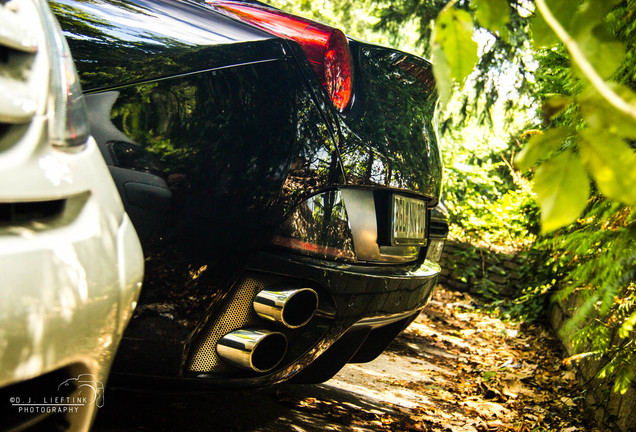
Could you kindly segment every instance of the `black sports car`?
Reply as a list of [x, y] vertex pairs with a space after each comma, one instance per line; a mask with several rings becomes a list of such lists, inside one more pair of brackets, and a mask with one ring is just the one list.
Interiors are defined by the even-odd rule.
[[445, 214], [436, 210], [441, 188], [441, 162], [433, 116], [437, 98], [430, 63], [416, 56], [346, 38], [339, 30], [276, 10], [256, 2], [136, 0], [60, 0], [51, 3], [70, 45], [85, 92], [93, 132], [143, 244], [147, 267], [144, 286], [134, 318], [126, 331], [113, 370], [120, 385], [145, 376], [156, 383], [178, 382], [202, 387], [263, 386], [283, 382], [320, 382], [328, 379], [348, 362], [366, 362], [375, 358], [413, 320], [428, 300], [440, 269], [438, 262], [447, 232]]

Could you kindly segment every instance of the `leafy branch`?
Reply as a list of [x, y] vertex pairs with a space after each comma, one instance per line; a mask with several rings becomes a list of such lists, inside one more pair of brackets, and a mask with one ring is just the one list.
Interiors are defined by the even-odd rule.
[[[601, 357], [604, 362], [596, 377], [618, 392], [625, 392], [633, 380], [636, 361], [636, 211], [636, 156], [634, 149], [636, 138], [636, 76], [632, 73], [636, 59], [633, 1], [551, 0], [535, 0], [528, 38], [535, 50], [534, 57], [542, 66], [536, 72], [535, 100], [543, 103], [543, 124], [535, 125], [525, 147], [515, 158], [516, 168], [529, 173], [541, 212], [541, 227], [543, 234], [532, 249], [546, 253], [545, 259], [537, 258], [536, 267], [546, 269], [545, 277], [559, 290], [557, 300], [572, 297], [581, 303], [565, 328], [579, 354], [571, 358]], [[443, 10], [434, 25], [433, 64], [443, 104], [461, 87], [472, 72], [466, 65], [478, 54], [474, 43], [457, 44], [459, 40], [471, 42], [486, 30], [502, 41], [514, 24], [506, 18], [517, 5], [504, 0], [471, 0], [472, 13], [456, 10], [456, 6]], [[491, 212], [497, 203], [489, 202]]]
[[[600, 58], [594, 62], [602, 67], [605, 76], [618, 69], [624, 48], [622, 44], [608, 36], [603, 20], [605, 16], [588, 4], [586, 10], [576, 2], [555, 2], [560, 8], [560, 15], [572, 19], [567, 30], [543, 0], [536, 0], [537, 14], [535, 21], [548, 24], [535, 30], [535, 34], [546, 32], [556, 35], [554, 42], [563, 42], [583, 76], [593, 85], [578, 97], [556, 96], [546, 101], [545, 114], [549, 120], [571, 106], [580, 111], [586, 123], [575, 128], [561, 128], [533, 137], [515, 161], [519, 169], [528, 170], [535, 167], [534, 187], [541, 210], [542, 232], [546, 233], [574, 222], [588, 205], [588, 200], [594, 189], [590, 187], [590, 177], [594, 180], [598, 189], [609, 199], [629, 205], [636, 205], [636, 155], [624, 139], [636, 137], [636, 95], [627, 87], [605, 81], [597, 69], [589, 61], [585, 51]], [[447, 104], [454, 89], [461, 88], [478, 61], [477, 43], [472, 38], [478, 28], [487, 29], [491, 34], [505, 37], [511, 7], [506, 0], [473, 0], [474, 14], [455, 8], [456, 1], [449, 2], [435, 21], [431, 45], [434, 71], [443, 107]], [[534, 45], [541, 46], [550, 37], [542, 36]]]
[[636, 106], [628, 103], [615, 92], [612, 89], [598, 73], [589, 61], [575, 40], [564, 28], [554, 16], [544, 0], [535, 0], [537, 8], [546, 22], [567, 48], [572, 58], [576, 63], [584, 74], [594, 86], [601, 95], [613, 106], [636, 121]]

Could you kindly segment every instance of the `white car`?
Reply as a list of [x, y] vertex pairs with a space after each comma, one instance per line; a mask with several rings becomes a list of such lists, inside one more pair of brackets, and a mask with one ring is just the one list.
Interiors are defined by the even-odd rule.
[[43, 0], [0, 0], [0, 430], [84, 431], [89, 428], [97, 408], [104, 404], [104, 384], [118, 344], [135, 307], [141, 286], [144, 260], [138, 237], [123, 207], [106, 165], [94, 141], [89, 135], [86, 110], [70, 52], [56, 20]]

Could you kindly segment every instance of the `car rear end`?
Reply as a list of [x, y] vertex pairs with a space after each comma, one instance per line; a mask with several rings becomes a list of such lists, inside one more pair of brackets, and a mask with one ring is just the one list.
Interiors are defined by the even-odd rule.
[[135, 225], [143, 234], [147, 265], [145, 287], [116, 363], [118, 383], [127, 386], [140, 377], [162, 385], [176, 378], [182, 384], [201, 387], [264, 386], [290, 380], [313, 382], [324, 381], [349, 361], [369, 361], [376, 356], [414, 319], [429, 298], [440, 269], [430, 246], [443, 247], [446, 225], [444, 217], [431, 217], [441, 190], [441, 163], [434, 123], [436, 92], [429, 62], [402, 52], [347, 39], [341, 31], [253, 3], [225, 2], [198, 3], [137, 0], [124, 6], [108, 1], [90, 3], [64, 0], [54, 7], [69, 38], [87, 94], [92, 129]]
[[[268, 351], [269, 369], [279, 381], [293, 375], [293, 382], [321, 382], [327, 380], [348, 362], [366, 362], [375, 359], [417, 315], [429, 297], [440, 270], [439, 262], [448, 227], [440, 202], [441, 165], [434, 121], [436, 94], [430, 64], [422, 59], [397, 51], [346, 39], [340, 30], [255, 3], [209, 1], [215, 10], [295, 43], [292, 49], [333, 133], [343, 173], [343, 182], [297, 203], [261, 253], [256, 256], [236, 284], [231, 298], [221, 312], [206, 324], [190, 350], [187, 369], [201, 377], [214, 377], [215, 373], [231, 373], [233, 367], [257, 373], [265, 372], [243, 360]], [[289, 326], [280, 315], [287, 307], [303, 318], [303, 326]], [[277, 296], [277, 313], [261, 314], [263, 300]], [[284, 344], [258, 346], [271, 333], [273, 341], [282, 333], [287, 341], [287, 349], [277, 348]], [[305, 290], [315, 291], [318, 301], [299, 301], [294, 297]], [[272, 379], [271, 375], [262, 380], [251, 375], [246, 381], [264, 383]], [[291, 175], [287, 182], [298, 181]], [[277, 349], [279, 356], [270, 354]]]
[[143, 256], [138, 239], [94, 140], [89, 137], [86, 109], [70, 54], [58, 25], [45, 2], [37, 0], [13, 0], [0, 3], [0, 206], [0, 273], [2, 277], [0, 312], [0, 414], [2, 430], [87, 430], [103, 395], [103, 385], [125, 327], [132, 315], [143, 275]]

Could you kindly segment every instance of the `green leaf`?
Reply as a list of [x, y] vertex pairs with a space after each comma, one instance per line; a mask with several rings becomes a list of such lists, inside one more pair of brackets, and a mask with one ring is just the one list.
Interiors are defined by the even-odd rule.
[[569, 130], [562, 128], [555, 128], [541, 134], [533, 136], [528, 143], [515, 159], [515, 164], [521, 171], [525, 171], [532, 167], [539, 161], [548, 157], [553, 151], [558, 150], [563, 142], [570, 134]]
[[568, 150], [546, 162], [538, 168], [534, 178], [534, 187], [541, 210], [542, 233], [546, 233], [567, 225], [576, 220], [586, 206], [590, 191], [588, 177], [580, 160], [572, 151]]
[[496, 377], [496, 372], [492, 371], [488, 371], [484, 372], [482, 380], [486, 382], [491, 380], [492, 378]]
[[607, 79], [617, 70], [625, 56], [625, 50], [623, 44], [615, 39], [605, 31], [604, 26], [600, 25], [588, 31], [583, 32], [576, 36], [575, 41], [585, 54], [586, 58], [598, 73], [598, 74]]
[[612, 1], [584, 0], [579, 7], [579, 12], [576, 19], [570, 19], [568, 29], [569, 34], [576, 36], [589, 31], [600, 25], [604, 25], [604, 19], [611, 10], [614, 5]]
[[494, 32], [499, 32], [501, 35], [505, 29], [506, 24], [510, 21], [510, 9], [508, 0], [475, 0], [474, 4], [475, 8], [475, 16], [480, 25]]
[[547, 48], [558, 44], [560, 40], [545, 21], [539, 13], [531, 18], [530, 27], [533, 36], [532, 40], [536, 48]]
[[435, 79], [438, 93], [442, 107], [447, 105], [451, 97], [451, 91], [453, 86], [453, 82], [451, 77], [450, 68], [444, 52], [442, 48], [439, 44], [433, 44], [432, 49], [432, 54], [433, 72]]
[[596, 182], [601, 192], [610, 199], [631, 205], [636, 204], [636, 154], [619, 136], [603, 131], [587, 129], [581, 132], [579, 144], [581, 156], [583, 163]]
[[632, 382], [634, 378], [634, 372], [628, 367], [622, 367], [616, 377], [614, 382], [613, 391], [621, 394], [622, 395], [626, 393], [629, 389]]
[[[435, 22], [432, 40], [433, 64], [435, 69], [437, 61], [443, 61], [439, 71], [436, 76], [450, 75], [450, 78], [461, 84], [467, 76], [472, 72], [478, 60], [477, 50], [478, 46], [476, 42], [472, 40], [473, 30], [473, 22], [470, 13], [465, 11], [451, 8], [441, 13]], [[444, 58], [440, 58], [440, 50], [443, 54]], [[443, 69], [448, 68], [448, 71]]]
[[569, 105], [571, 104], [572, 100], [569, 96], [558, 95], [557, 96], [553, 96], [548, 99], [543, 103], [542, 108], [544, 118], [548, 120], [551, 119], [565, 109]]
[[[543, 18], [539, 12], [536, 12], [535, 16], [532, 17], [530, 26], [532, 32], [534, 45], [538, 48], [544, 48], [553, 46], [559, 43], [560, 40]], [[571, 0], [554, 0], [546, 2], [551, 12], [566, 30], [568, 30], [569, 24], [573, 22], [573, 18], [579, 6], [579, 2]]]
[[[632, 138], [636, 139], [636, 121], [627, 115], [619, 111], [606, 101], [594, 88], [590, 87], [582, 95], [580, 99], [580, 110], [589, 127], [596, 129], [604, 129], [611, 133], [627, 138]], [[636, 94], [628, 87], [614, 83], [608, 83], [615, 93], [631, 106], [636, 107]]]
[[634, 330], [634, 326], [636, 326], [636, 312], [634, 312], [630, 317], [625, 320], [619, 329], [619, 337], [622, 338], [626, 338], [630, 336], [633, 332]]

